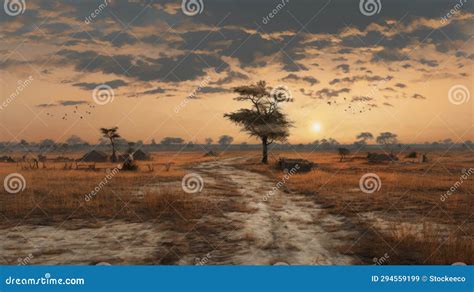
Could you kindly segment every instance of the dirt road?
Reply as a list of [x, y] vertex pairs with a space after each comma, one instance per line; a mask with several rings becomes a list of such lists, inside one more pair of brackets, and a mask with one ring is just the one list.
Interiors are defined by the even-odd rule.
[[[281, 184], [277, 187], [278, 181], [273, 181], [263, 175], [233, 167], [243, 158], [234, 158], [202, 163], [191, 170], [203, 177], [204, 185], [203, 193], [218, 195], [224, 186], [237, 190], [238, 194], [232, 198], [246, 207], [247, 212], [228, 212], [223, 215], [229, 223], [239, 222], [240, 228], [224, 232], [225, 241], [216, 243], [216, 247], [207, 259], [210, 264], [267, 265], [278, 264], [301, 265], [315, 264], [319, 265], [342, 264], [352, 264], [352, 258], [337, 253], [335, 248], [341, 243], [337, 238], [344, 238], [346, 232], [336, 228], [342, 224], [336, 217], [328, 215], [323, 215], [319, 206], [315, 204], [307, 196], [291, 193], [285, 193]], [[339, 230], [329, 233], [324, 230], [325, 225], [330, 226], [332, 230]], [[228, 254], [222, 262], [218, 255]], [[217, 218], [207, 217], [206, 221], [218, 220]], [[188, 260], [181, 259], [180, 263], [189, 264]]]
[[[308, 196], [292, 193], [285, 193], [281, 184], [263, 175], [244, 170], [234, 166], [242, 162], [244, 158], [231, 158], [201, 163], [188, 170], [202, 177], [203, 187], [202, 192], [188, 196], [200, 196], [217, 204], [218, 208], [199, 214], [198, 219], [186, 220], [165, 220], [159, 219], [143, 222], [130, 222], [122, 220], [102, 220], [93, 224], [87, 218], [70, 220], [58, 226], [22, 225], [1, 230], [6, 236], [0, 242], [0, 250], [4, 256], [0, 258], [4, 264], [15, 264], [26, 261], [30, 264], [86, 264], [108, 263], [113, 265], [129, 264], [216, 265], [224, 264], [233, 265], [273, 265], [277, 264], [308, 265], [352, 264], [354, 260], [337, 252], [339, 246], [349, 233], [345, 231], [339, 218], [325, 214]], [[174, 182], [176, 191], [181, 188], [181, 182]], [[156, 186], [143, 186], [147, 188]]]

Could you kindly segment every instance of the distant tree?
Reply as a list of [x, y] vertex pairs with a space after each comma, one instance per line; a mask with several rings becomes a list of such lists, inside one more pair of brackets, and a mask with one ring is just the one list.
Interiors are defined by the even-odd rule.
[[342, 162], [346, 157], [346, 156], [350, 154], [350, 150], [346, 148], [338, 148], [338, 153], [340, 157], [340, 162]]
[[73, 146], [86, 144], [84, 143], [87, 143], [78, 136], [76, 135], [71, 135], [65, 142], [70, 145]]
[[127, 153], [130, 154], [134, 153], [135, 151], [135, 147], [136, 143], [134, 142], [129, 142], [127, 143], [128, 145]]
[[206, 137], [205, 142], [208, 146], [212, 144], [213, 143], [213, 139], [211, 138], [207, 138]]
[[43, 150], [47, 149], [45, 150], [47, 151], [55, 148], [56, 144], [53, 140], [49, 139], [43, 139], [39, 144], [39, 148]]
[[233, 142], [234, 138], [228, 135], [223, 135], [219, 137], [218, 143], [222, 146], [224, 147], [229, 145]]
[[380, 133], [378, 137], [377, 135], [376, 141], [378, 144], [385, 145], [390, 145], [397, 144], [398, 142], [397, 135], [393, 133], [389, 132], [382, 132], [384, 133]]
[[374, 138], [374, 136], [369, 132], [362, 132], [356, 136], [356, 139], [366, 141], [375, 139]]
[[369, 132], [362, 132], [356, 136], [357, 141], [355, 143], [354, 141], [354, 145], [358, 148], [361, 148], [367, 145], [368, 141], [374, 139], [374, 136]]
[[109, 139], [112, 149], [111, 161], [114, 162], [116, 162], [117, 161], [115, 144], [116, 139], [120, 138], [121, 137], [118, 133], [118, 127], [113, 127], [111, 128], [100, 128], [100, 132], [101, 132], [104, 138]]
[[281, 96], [281, 92], [277, 92], [273, 95], [265, 81], [260, 81], [254, 84], [236, 87], [233, 91], [240, 95], [233, 100], [240, 101], [249, 101], [252, 105], [251, 109], [241, 109], [235, 112], [225, 114], [224, 117], [242, 127], [242, 131], [246, 132], [250, 136], [260, 138], [262, 145], [262, 163], [268, 164], [268, 146], [275, 141], [285, 141], [289, 135], [289, 128], [292, 124], [278, 106], [278, 102], [285, 102], [284, 96]]
[[463, 147], [466, 148], [470, 148], [472, 149], [474, 145], [472, 141], [471, 140], [467, 140], [463, 142]]
[[445, 138], [442, 142], [443, 144], [448, 146], [453, 144], [453, 143], [452, 139], [448, 138], [446, 140]]
[[151, 145], [155, 146], [157, 144], [154, 138], [152, 139], [151, 140]]
[[181, 138], [177, 137], [166, 137], [162, 139], [160, 143], [163, 145], [183, 144], [184, 142], [185, 141]]
[[60, 147], [60, 148], [63, 153], [67, 151], [69, 148], [69, 147], [68, 143], [62, 143]]
[[329, 139], [324, 138], [324, 139], [314, 141], [312, 144], [325, 149], [333, 148], [335, 146], [339, 145], [339, 141], [338, 143], [337, 140], [332, 138], [327, 138]]

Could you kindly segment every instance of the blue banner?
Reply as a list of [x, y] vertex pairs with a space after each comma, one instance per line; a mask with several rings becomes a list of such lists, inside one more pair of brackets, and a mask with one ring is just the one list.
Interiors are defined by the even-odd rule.
[[34, 266], [0, 266], [1, 281], [0, 292], [15, 291], [198, 291], [362, 291], [444, 291], [473, 292], [473, 266], [198, 266]]

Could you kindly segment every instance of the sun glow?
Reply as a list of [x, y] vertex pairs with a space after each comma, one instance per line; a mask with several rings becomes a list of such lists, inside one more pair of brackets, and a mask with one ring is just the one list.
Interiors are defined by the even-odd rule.
[[311, 127], [314, 132], [320, 132], [322, 128], [320, 123], [318, 122], [314, 122]]

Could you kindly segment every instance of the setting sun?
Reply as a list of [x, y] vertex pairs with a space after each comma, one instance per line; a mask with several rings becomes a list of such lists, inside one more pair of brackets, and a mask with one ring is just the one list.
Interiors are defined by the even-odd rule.
[[321, 124], [318, 122], [314, 122], [312, 125], [312, 130], [315, 132], [320, 132], [321, 130]]

